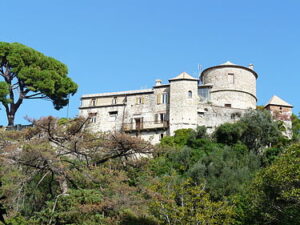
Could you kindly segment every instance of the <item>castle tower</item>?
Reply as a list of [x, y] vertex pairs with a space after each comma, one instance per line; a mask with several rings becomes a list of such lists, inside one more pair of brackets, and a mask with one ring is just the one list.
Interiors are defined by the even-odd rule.
[[291, 128], [292, 128], [292, 120], [291, 122], [292, 110], [293, 106], [280, 98], [277, 96], [273, 96], [265, 106], [265, 109], [269, 110], [271, 113], [274, 119], [278, 120], [283, 122], [284, 128], [285, 126], [286, 130], [283, 134], [290, 138], [293, 136]]
[[233, 108], [246, 109], [250, 108], [255, 109], [257, 100], [256, 95], [256, 80], [258, 76], [256, 72], [253, 69], [253, 65], [251, 64], [247, 67], [242, 66], [234, 64], [228, 61], [226, 63], [208, 68], [204, 70], [201, 74], [200, 79], [203, 85], [211, 85], [210, 96], [210, 102], [214, 105]]
[[183, 72], [176, 77], [169, 80], [170, 84], [170, 98], [169, 125], [169, 129], [170, 135], [174, 135], [174, 131], [178, 129], [189, 128], [195, 129], [197, 126], [197, 105], [199, 101], [198, 90], [198, 79], [194, 78], [185, 72]]

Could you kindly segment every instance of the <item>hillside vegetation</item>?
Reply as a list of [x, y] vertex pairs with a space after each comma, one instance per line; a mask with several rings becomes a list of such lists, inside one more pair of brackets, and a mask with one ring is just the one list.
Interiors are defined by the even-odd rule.
[[95, 224], [116, 225], [150, 225], [169, 224], [173, 225], [220, 224], [254, 225], [263, 224], [300, 224], [300, 119], [293, 115], [293, 137], [290, 141], [282, 135], [282, 126], [273, 120], [267, 111], [249, 111], [239, 122], [231, 124], [227, 123], [217, 128], [213, 135], [207, 135], [205, 127], [199, 127], [195, 130], [189, 129], [177, 130], [174, 136], [164, 137], [159, 145], [154, 146], [140, 139], [119, 133], [94, 133], [85, 128], [89, 121], [82, 118], [69, 120], [49, 117], [34, 121], [34, 127], [18, 131], [0, 131], [0, 146], [1, 180], [0, 195], [1, 203], [0, 212], [4, 217], [0, 216], [0, 220], [7, 224], [78, 224], [91, 225]]

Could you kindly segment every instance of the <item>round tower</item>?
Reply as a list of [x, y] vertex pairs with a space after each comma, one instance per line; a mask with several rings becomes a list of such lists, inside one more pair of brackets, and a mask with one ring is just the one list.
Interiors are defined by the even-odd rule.
[[189, 128], [196, 129], [197, 125], [197, 108], [199, 100], [198, 93], [198, 82], [199, 80], [191, 76], [185, 72], [183, 72], [176, 77], [169, 80], [170, 84], [170, 94], [169, 117], [169, 131], [170, 135], [174, 135], [174, 131], [185, 128]]
[[242, 66], [234, 64], [229, 61], [223, 64], [207, 68], [201, 74], [200, 79], [203, 85], [211, 85], [210, 94], [210, 102], [214, 105], [233, 108], [246, 109], [250, 108], [255, 109], [257, 100], [256, 95], [256, 80], [258, 76], [256, 72], [253, 69], [253, 65], [251, 64], [247, 67]]

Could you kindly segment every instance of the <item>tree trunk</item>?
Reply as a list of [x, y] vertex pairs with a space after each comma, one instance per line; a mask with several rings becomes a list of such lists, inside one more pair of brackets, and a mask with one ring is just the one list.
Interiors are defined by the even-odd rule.
[[15, 103], [8, 103], [10, 104], [5, 106], [6, 110], [7, 117], [8, 121], [8, 126], [14, 126], [15, 115], [20, 105], [22, 104], [23, 100], [22, 98], [18, 98], [20, 99]]
[[8, 126], [14, 126], [15, 112], [9, 112], [7, 115], [8, 122]]

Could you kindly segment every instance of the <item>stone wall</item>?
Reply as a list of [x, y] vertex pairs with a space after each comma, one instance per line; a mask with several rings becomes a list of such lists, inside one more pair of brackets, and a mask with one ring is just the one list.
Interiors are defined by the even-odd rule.
[[198, 117], [197, 122], [198, 126], [203, 126], [207, 127], [207, 131], [210, 135], [215, 129], [215, 128], [219, 126], [224, 123], [228, 122], [232, 123], [238, 121], [243, 115], [247, 110], [235, 108], [228, 108], [219, 106], [215, 106], [210, 104], [199, 104], [197, 109]]
[[[195, 129], [197, 126], [197, 107], [200, 101], [198, 94], [198, 81], [194, 80], [175, 80], [170, 82], [170, 108], [169, 121], [170, 127], [169, 131], [172, 136], [177, 129], [190, 128]], [[191, 91], [192, 97], [189, 96], [189, 91]]]
[[202, 76], [202, 80], [204, 85], [208, 84], [212, 84], [211, 95], [211, 102], [215, 105], [223, 106], [230, 103], [233, 108], [241, 108], [246, 109], [250, 108], [255, 109], [256, 107], [256, 78], [254, 74], [250, 71], [246, 69], [238, 68], [228, 66], [226, 67], [218, 67], [209, 69], [204, 72]]

